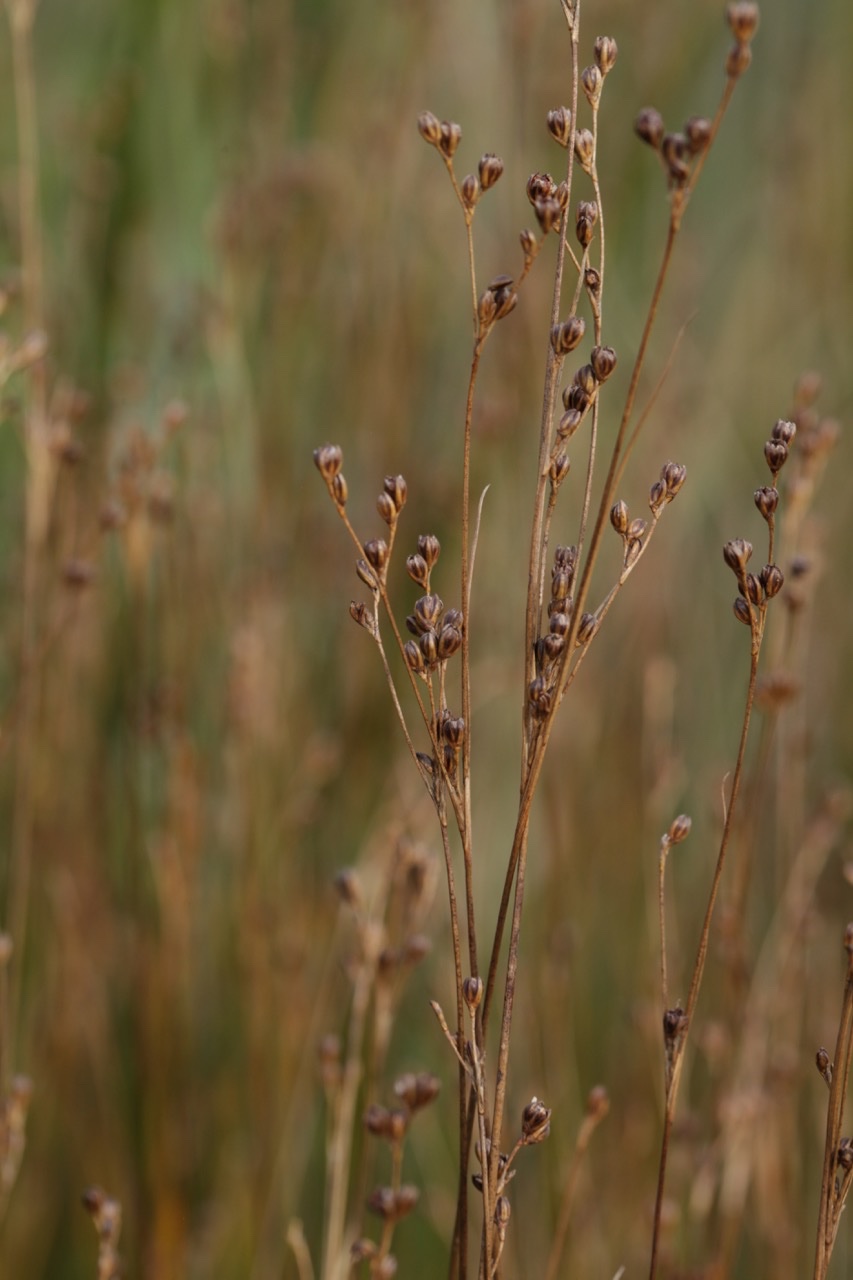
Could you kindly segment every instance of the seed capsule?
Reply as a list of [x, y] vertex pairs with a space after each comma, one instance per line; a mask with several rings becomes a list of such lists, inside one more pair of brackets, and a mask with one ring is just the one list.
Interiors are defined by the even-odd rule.
[[751, 557], [753, 550], [752, 544], [743, 539], [734, 539], [724, 544], [723, 555], [726, 563], [737, 575], [745, 572], [746, 565]]
[[435, 626], [443, 609], [443, 602], [437, 594], [427, 594], [417, 600], [414, 607], [417, 622], [422, 631], [426, 631]]
[[478, 1008], [484, 993], [484, 982], [478, 977], [467, 977], [463, 982], [463, 997], [469, 1010], [473, 1013]]
[[463, 179], [460, 187], [463, 204], [468, 212], [473, 210], [479, 198], [480, 192], [480, 185], [476, 176], [472, 174], [468, 174]]
[[340, 472], [342, 464], [342, 450], [338, 445], [328, 444], [313, 450], [313, 458], [316, 466], [325, 480], [329, 483]]
[[590, 294], [596, 297], [600, 294], [601, 286], [601, 277], [599, 271], [592, 267], [586, 267], [584, 274], [584, 279], [585, 285]]
[[519, 238], [525, 260], [532, 260], [535, 256], [538, 250], [538, 245], [534, 233], [528, 229], [524, 229], [520, 234]]
[[440, 660], [445, 661], [458, 651], [462, 643], [462, 634], [457, 628], [445, 625], [440, 631], [438, 639], [438, 655]]
[[661, 478], [665, 485], [668, 501], [672, 500], [680, 490], [686, 479], [686, 467], [682, 464], [667, 461], [662, 469]]
[[760, 576], [761, 583], [768, 598], [775, 597], [781, 590], [784, 584], [784, 575], [781, 569], [775, 564], [767, 564], [762, 570]]
[[543, 234], [547, 234], [559, 225], [563, 210], [558, 200], [553, 197], [536, 201], [535, 208], [538, 221]]
[[568, 474], [570, 469], [570, 461], [567, 454], [561, 451], [556, 454], [550, 463], [549, 474], [552, 485], [556, 488], [560, 485]]
[[547, 117], [547, 124], [549, 131], [558, 143], [564, 148], [568, 147], [571, 134], [571, 112], [569, 108], [561, 106], [549, 111]]
[[608, 36], [598, 36], [594, 44], [594, 54], [596, 63], [602, 74], [606, 76], [615, 63], [618, 53], [618, 47], [615, 40]]
[[511, 1205], [508, 1197], [504, 1195], [499, 1195], [495, 1203], [494, 1220], [499, 1229], [505, 1229], [510, 1219], [511, 1213]]
[[780, 440], [774, 439], [770, 439], [765, 443], [764, 450], [765, 459], [774, 478], [779, 472], [787, 460], [788, 454], [788, 446]]
[[429, 571], [427, 564], [423, 556], [418, 554], [409, 556], [406, 561], [406, 570], [412, 580], [419, 585], [426, 589], [428, 587]]
[[747, 601], [740, 595], [733, 603], [733, 611], [736, 618], [741, 622], [748, 626], [752, 626], [752, 615]]
[[754, 494], [755, 505], [765, 520], [769, 520], [773, 515], [777, 508], [779, 495], [776, 487], [766, 486], [756, 490]]
[[703, 117], [692, 117], [686, 123], [684, 131], [691, 154], [696, 155], [705, 150], [711, 138], [711, 122]]
[[739, 43], [746, 43], [752, 39], [758, 26], [759, 16], [758, 5], [744, 0], [729, 4], [726, 13], [726, 19], [734, 37]]
[[627, 504], [624, 500], [620, 500], [611, 508], [610, 515], [611, 524], [615, 531], [623, 537], [628, 529], [629, 519], [629, 513]]
[[485, 153], [479, 162], [478, 169], [480, 184], [484, 192], [490, 189], [502, 176], [504, 169], [504, 164], [501, 158], [493, 153]]
[[397, 509], [391, 496], [384, 491], [378, 495], [376, 504], [378, 513], [385, 523], [391, 526], [395, 521], [397, 517]]
[[594, 139], [592, 133], [586, 129], [581, 129], [576, 132], [575, 139], [575, 154], [581, 166], [586, 173], [591, 171], [594, 153]]
[[692, 825], [692, 820], [688, 815], [682, 814], [673, 820], [668, 832], [667, 837], [671, 845], [675, 845], [681, 843], [689, 836]]
[[600, 99], [603, 82], [603, 74], [597, 65], [593, 64], [584, 69], [581, 75], [581, 81], [583, 89], [588, 101], [593, 108], [597, 106]]
[[616, 367], [617, 359], [615, 350], [610, 346], [593, 347], [590, 361], [596, 377], [599, 382], [604, 382], [610, 377]]
[[461, 128], [457, 123], [444, 121], [440, 126], [440, 135], [438, 146], [443, 155], [448, 158], [452, 158], [458, 148], [461, 138]]
[[661, 143], [664, 133], [664, 122], [659, 112], [654, 107], [647, 107], [640, 111], [635, 120], [634, 129], [638, 137], [656, 150], [660, 149]]
[[348, 485], [342, 472], [334, 476], [331, 485], [332, 494], [337, 506], [341, 508], [345, 507], [348, 496]]
[[771, 438], [776, 441], [780, 441], [789, 446], [796, 434], [796, 426], [795, 422], [778, 419], [774, 425], [771, 432]]
[[594, 614], [590, 613], [584, 613], [581, 617], [577, 635], [577, 642], [578, 646], [582, 646], [588, 643], [593, 638], [598, 627], [598, 620]]
[[725, 66], [726, 74], [732, 79], [737, 79], [749, 69], [752, 59], [750, 44], [737, 42], [733, 45], [728, 53]]
[[567, 320], [554, 326], [551, 331], [550, 339], [552, 348], [556, 354], [561, 355], [567, 354], [576, 348], [582, 339], [585, 331], [585, 323], [582, 317], [572, 316]]
[[430, 667], [435, 666], [438, 660], [438, 653], [437, 638], [435, 632], [431, 630], [422, 634], [419, 641], [422, 654], [426, 663]]
[[369, 563], [377, 572], [381, 572], [387, 564], [388, 556], [388, 545], [383, 539], [372, 539], [365, 543], [363, 548], [365, 556]]
[[529, 201], [535, 207], [539, 201], [553, 198], [556, 186], [550, 174], [536, 171], [528, 179], [526, 189]]
[[378, 589], [378, 580], [376, 575], [365, 560], [359, 559], [356, 563], [356, 571], [359, 578], [370, 590], [375, 591]]
[[417, 674], [422, 674], [425, 670], [425, 663], [423, 655], [419, 645], [415, 640], [408, 640], [404, 646], [404, 654], [406, 662], [411, 671]]
[[569, 409], [562, 417], [558, 425], [557, 432], [560, 439], [564, 441], [570, 439], [580, 425], [582, 420], [582, 415], [577, 409]]
[[544, 656], [550, 662], [554, 662], [561, 654], [565, 646], [565, 640], [564, 636], [549, 633], [541, 639], [542, 651]]
[[532, 1145], [545, 1140], [550, 1132], [551, 1109], [546, 1107], [534, 1096], [524, 1110], [522, 1114], [522, 1139], [525, 1145]]
[[438, 538], [434, 535], [421, 535], [418, 539], [417, 548], [418, 552], [424, 559], [429, 569], [433, 568], [439, 557], [441, 548]]
[[424, 140], [434, 146], [438, 147], [441, 139], [441, 125], [439, 120], [432, 112], [426, 111], [419, 115], [417, 123], [419, 131]]
[[398, 512], [404, 507], [407, 499], [407, 483], [403, 476], [398, 474], [385, 477], [383, 483], [384, 490], [393, 500]]

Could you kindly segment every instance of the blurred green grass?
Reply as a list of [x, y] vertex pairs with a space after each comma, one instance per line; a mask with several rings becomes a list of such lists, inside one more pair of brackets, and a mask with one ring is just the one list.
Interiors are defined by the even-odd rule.
[[[532, 219], [523, 188], [529, 171], [558, 165], [543, 117], [567, 92], [567, 42], [556, 3], [354, 5], [322, 0], [91, 0], [73, 7], [40, 0], [36, 57], [51, 376], [87, 391], [83, 466], [61, 478], [49, 553], [54, 578], [65, 555], [93, 547], [101, 502], [125, 481], [133, 440], [157, 438], [164, 405], [181, 396], [190, 418], [155, 461], [175, 487], [170, 519], [98, 552], [98, 580], [44, 659], [35, 787], [35, 872], [18, 1068], [36, 1082], [26, 1153], [0, 1245], [4, 1275], [92, 1276], [96, 1244], [78, 1193], [97, 1181], [122, 1200], [128, 1276], [288, 1276], [287, 1218], [298, 1211], [316, 1251], [321, 1220], [322, 1106], [309, 1051], [318, 1034], [342, 1022], [345, 996], [330, 880], [398, 821], [432, 842], [372, 652], [345, 614], [355, 584], [349, 552], [309, 460], [316, 443], [341, 442], [359, 529], [374, 530], [373, 494], [386, 471], [409, 478], [408, 540], [434, 529], [452, 566], [458, 520], [458, 454], [469, 339], [463, 231], [440, 165], [413, 128], [425, 106], [463, 123], [461, 173], [492, 148], [506, 160], [506, 175], [477, 214], [482, 279], [518, 268], [517, 232]], [[690, 482], [608, 628], [559, 735], [541, 809], [526, 938], [514, 1105], [539, 1091], [556, 1109], [552, 1147], [520, 1172], [511, 1248], [544, 1258], [564, 1165], [587, 1088], [605, 1080], [617, 1115], [593, 1154], [571, 1258], [596, 1275], [644, 1257], [660, 1099], [653, 1009], [656, 942], [644, 909], [660, 831], [678, 807], [695, 815], [694, 853], [672, 869], [685, 955], [691, 947], [719, 819], [719, 780], [731, 763], [746, 661], [718, 548], [732, 535], [758, 536], [750, 492], [764, 480], [759, 448], [803, 367], [823, 372], [826, 408], [845, 418], [852, 404], [851, 87], [841, 52], [853, 46], [853, 15], [837, 0], [803, 4], [767, 6], [754, 58], [693, 203], [652, 357], [659, 370], [683, 324], [690, 322], [625, 497], [637, 507], [664, 457], [686, 462]], [[548, 303], [548, 262], [539, 261], [528, 295], [491, 345], [476, 424], [475, 490], [489, 483], [474, 604], [476, 733], [483, 749], [475, 824], [490, 865], [478, 870], [481, 907], [494, 906], [517, 774], [517, 691], [527, 527]], [[645, 10], [617, 0], [584, 9], [588, 39], [606, 29], [621, 46], [603, 109], [602, 163], [608, 234], [607, 335], [628, 366], [663, 240], [666, 203], [655, 165], [631, 135], [635, 109], [653, 100], [671, 121], [713, 108], [727, 38], [717, 0]], [[810, 803], [853, 766], [849, 685], [850, 607], [842, 575], [850, 523], [845, 440], [820, 497], [817, 532], [825, 562], [805, 674]], [[427, 1209], [399, 1232], [401, 1274], [433, 1274], [445, 1250], [453, 1135], [448, 1058], [424, 1011], [427, 995], [448, 993], [442, 896], [432, 919], [436, 955], [406, 998], [389, 1065], [436, 1069], [449, 1081], [439, 1129], [416, 1150]], [[12, 831], [24, 481], [19, 387], [11, 388], [0, 439], [2, 831]], [[808, 948], [806, 1042], [831, 1038], [838, 931], [851, 906], [836, 873], [823, 891]], [[12, 285], [19, 274], [14, 117], [8, 38], [0, 44], [0, 271]], [[675, 783], [650, 802], [648, 716], [641, 691], [654, 662], [674, 665]], [[799, 1098], [802, 1180], [792, 1266], [809, 1255], [821, 1145], [807, 1049]], [[697, 1145], [711, 1140], [720, 1084], [697, 1073]], [[757, 1230], [747, 1236], [737, 1275], [778, 1274]], [[708, 1223], [685, 1214], [681, 1242], [701, 1258]], [[60, 585], [48, 591], [49, 617], [65, 616]], [[449, 567], [439, 588], [450, 605], [458, 588]], [[711, 986], [708, 1020], [726, 1005]]]

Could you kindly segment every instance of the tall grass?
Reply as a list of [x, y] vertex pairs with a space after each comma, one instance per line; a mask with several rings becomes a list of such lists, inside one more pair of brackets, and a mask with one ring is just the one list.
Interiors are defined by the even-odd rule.
[[[464, 123], [465, 170], [490, 146], [502, 154], [506, 174], [476, 214], [483, 281], [496, 277], [529, 210], [522, 184], [555, 155], [542, 121], [567, 94], [567, 51], [552, 4], [398, 11], [341, 5], [92, 3], [72, 14], [41, 0], [32, 30], [44, 276], [45, 375], [55, 484], [39, 559], [36, 627], [23, 650], [32, 365], [6, 383], [0, 446], [0, 552], [3, 568], [2, 733], [3, 913], [14, 947], [7, 976], [21, 986], [3, 1089], [18, 1075], [33, 1081], [25, 1148], [5, 1214], [0, 1254], [6, 1275], [95, 1275], [97, 1242], [78, 1198], [95, 1183], [122, 1204], [121, 1252], [128, 1275], [296, 1275], [287, 1229], [299, 1217], [307, 1253], [321, 1256], [325, 1128], [315, 1049], [329, 1033], [345, 1034], [349, 975], [360, 941], [331, 886], [338, 868], [356, 865], [368, 889], [414, 859], [437, 874], [429, 802], [407, 765], [378, 663], [341, 608], [352, 594], [352, 560], [309, 479], [307, 457], [319, 438], [341, 439], [361, 529], [378, 476], [407, 474], [406, 536], [430, 529], [442, 539], [441, 569], [459, 555], [458, 431], [470, 341], [464, 236], [444, 183], [413, 125], [426, 104]], [[661, 370], [684, 323], [678, 355], [632, 465], [645, 480], [676, 453], [690, 480], [591, 653], [569, 722], [556, 724], [536, 818], [520, 949], [509, 1107], [513, 1118], [535, 1093], [552, 1109], [552, 1135], [520, 1161], [503, 1258], [506, 1274], [546, 1265], [590, 1087], [606, 1083], [611, 1109], [579, 1168], [564, 1264], [608, 1276], [647, 1265], [662, 1110], [656, 934], [658, 839], [678, 811], [691, 812], [694, 831], [667, 868], [672, 1000], [687, 999], [686, 959], [700, 924], [742, 682], [744, 632], [729, 615], [732, 584], [717, 547], [744, 527], [769, 425], [788, 408], [792, 370], [820, 366], [831, 405], [847, 410], [849, 152], [835, 69], [851, 30], [846, 8], [781, 6], [766, 14], [750, 68], [692, 203], [649, 369]], [[837, 835], [851, 742], [845, 699], [843, 558], [847, 516], [841, 466], [831, 471], [790, 550], [809, 554], [805, 606], [773, 664], [797, 669], [801, 689], [747, 774], [749, 878], [713, 946], [689, 1081], [679, 1105], [662, 1217], [666, 1256], [698, 1268], [724, 1243], [729, 1275], [800, 1275], [813, 1258], [827, 1094], [811, 1058], [834, 1039], [842, 990], [837, 941], [848, 917]], [[472, 716], [488, 759], [472, 819], [481, 850], [504, 849], [515, 796], [529, 494], [548, 298], [542, 259], [519, 306], [495, 331], [472, 428], [472, 495], [488, 483], [472, 603]], [[647, 302], [666, 204], [664, 184], [629, 129], [637, 107], [653, 98], [668, 120], [712, 107], [724, 43], [718, 4], [697, 6], [688, 23], [665, 4], [643, 17], [616, 3], [584, 11], [588, 37], [609, 30], [621, 48], [602, 106], [611, 342], [620, 354], [614, 400]], [[458, 1132], [452, 1061], [426, 1003], [454, 1004], [446, 908], [439, 892], [420, 900], [434, 949], [395, 994], [394, 1027], [375, 1086], [389, 1104], [394, 1080], [414, 1070], [442, 1078], [442, 1095], [410, 1127], [402, 1179], [422, 1189], [419, 1207], [394, 1234], [401, 1275], [444, 1269], [455, 1216]], [[23, 226], [11, 38], [4, 37], [0, 150], [6, 333], [15, 351], [32, 331], [22, 294]], [[16, 937], [14, 830], [31, 832], [26, 937]], [[493, 919], [502, 883], [484, 853], [475, 907]], [[745, 1113], [762, 1121], [758, 1140], [744, 1166], [732, 1133]], [[760, 1078], [743, 1027], [768, 1026]], [[387, 1155], [356, 1131], [354, 1167]], [[791, 114], [785, 90], [793, 83], [809, 110]], [[843, 1226], [832, 1266], [845, 1269]]]

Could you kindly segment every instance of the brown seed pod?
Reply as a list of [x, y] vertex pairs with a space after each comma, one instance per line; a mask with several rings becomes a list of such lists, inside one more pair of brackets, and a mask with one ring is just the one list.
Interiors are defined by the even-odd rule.
[[724, 545], [723, 554], [726, 564], [737, 574], [743, 574], [747, 564], [753, 553], [752, 544], [743, 539], [732, 539]]
[[536, 202], [535, 209], [538, 221], [543, 234], [547, 234], [559, 225], [563, 211], [560, 202], [555, 198], [546, 198]]
[[528, 229], [523, 229], [520, 234], [519, 238], [525, 260], [532, 260], [538, 251], [538, 243], [534, 233]]
[[570, 460], [567, 454], [561, 451], [552, 458], [549, 470], [549, 474], [552, 486], [556, 489], [561, 484], [568, 474], [570, 469]]
[[387, 543], [382, 539], [372, 539], [364, 544], [363, 548], [365, 556], [368, 562], [377, 572], [381, 572], [387, 564], [389, 551]]
[[340, 472], [342, 464], [342, 449], [338, 446], [330, 443], [313, 450], [313, 459], [316, 466], [327, 483], [331, 483], [332, 479]]
[[595, 147], [593, 135], [588, 129], [581, 129], [576, 131], [575, 138], [575, 154], [579, 163], [585, 172], [591, 172]]
[[535, 207], [539, 201], [546, 200], [553, 198], [557, 187], [550, 174], [536, 171], [528, 179], [526, 189], [529, 201]]
[[433, 568], [439, 557], [441, 548], [438, 538], [434, 535], [422, 535], [418, 538], [417, 547], [418, 552], [424, 559], [429, 569]]
[[567, 148], [569, 144], [571, 133], [571, 112], [569, 108], [562, 106], [549, 110], [547, 117], [547, 126], [552, 136], [562, 147]]
[[551, 1109], [546, 1107], [534, 1096], [523, 1110], [521, 1127], [522, 1139], [525, 1145], [532, 1145], [545, 1140], [550, 1132]]
[[667, 461], [661, 471], [661, 479], [664, 483], [667, 495], [667, 500], [671, 501], [678, 493], [686, 480], [686, 467], [682, 464]]
[[426, 589], [428, 587], [429, 571], [426, 561], [419, 553], [408, 557], [406, 561], [406, 569], [408, 574], [413, 581]]
[[397, 509], [391, 496], [384, 491], [378, 495], [376, 504], [378, 513], [385, 523], [390, 526], [397, 520]]
[[577, 634], [577, 643], [579, 647], [588, 644], [595, 634], [599, 624], [595, 614], [587, 613], [582, 613]]
[[760, 576], [760, 580], [765, 593], [768, 598], [775, 597], [781, 590], [784, 584], [784, 574], [777, 564], [768, 564], [763, 567]]
[[705, 117], [692, 117], [685, 123], [684, 134], [687, 139], [689, 150], [692, 155], [696, 155], [704, 151], [710, 141], [712, 129], [711, 122]]
[[752, 39], [757, 29], [759, 18], [759, 9], [757, 3], [751, 3], [746, 0], [738, 0], [738, 2], [729, 4], [726, 11], [726, 19], [732, 33], [737, 41], [741, 43], [747, 43]]
[[639, 112], [634, 123], [634, 130], [638, 137], [656, 150], [660, 149], [664, 133], [664, 122], [659, 112], [654, 107], [646, 107]]
[[627, 531], [629, 522], [629, 513], [627, 504], [624, 500], [620, 500], [612, 506], [610, 513], [610, 521], [612, 526], [617, 533], [624, 537]]
[[600, 382], [606, 381], [612, 374], [616, 367], [617, 359], [615, 350], [608, 346], [597, 346], [592, 349], [590, 362], [596, 378]]
[[781, 440], [771, 439], [764, 444], [764, 456], [771, 473], [775, 477], [784, 465], [788, 457], [788, 445]]
[[557, 433], [562, 442], [570, 439], [580, 425], [583, 417], [582, 413], [575, 409], [569, 409], [561, 418], [557, 429]]
[[418, 130], [425, 141], [434, 146], [438, 147], [441, 140], [441, 124], [437, 117], [431, 112], [425, 111], [420, 114], [417, 122]]
[[747, 43], [735, 43], [730, 49], [727, 56], [725, 66], [727, 76], [731, 79], [737, 79], [749, 69], [752, 59], [751, 46]]
[[603, 82], [603, 75], [598, 65], [592, 64], [583, 69], [581, 76], [581, 84], [588, 101], [593, 108], [597, 106], [600, 99]]
[[463, 205], [468, 212], [472, 211], [476, 205], [480, 195], [480, 184], [476, 176], [472, 174], [467, 174], [461, 182], [460, 187]]
[[615, 63], [618, 53], [618, 47], [615, 40], [608, 36], [598, 36], [594, 44], [594, 55], [596, 64], [603, 75], [606, 76]]
[[795, 422], [780, 419], [775, 422], [771, 432], [771, 438], [775, 441], [780, 441], [789, 446], [796, 434], [797, 428]]
[[687, 814], [681, 814], [673, 820], [668, 831], [667, 836], [670, 845], [675, 845], [681, 843], [689, 836], [692, 825], [692, 820]]
[[582, 317], [573, 316], [565, 321], [556, 325], [552, 328], [550, 338], [552, 348], [556, 354], [561, 355], [567, 354], [576, 348], [584, 336], [585, 328], [585, 323]]
[[481, 978], [477, 977], [466, 977], [463, 982], [463, 997], [470, 1012], [472, 1013], [478, 1008], [484, 993], [484, 984]]
[[461, 128], [457, 123], [444, 121], [440, 126], [440, 136], [438, 144], [439, 149], [446, 158], [451, 159], [458, 148], [461, 138]]
[[342, 472], [334, 476], [331, 485], [331, 489], [332, 495], [338, 507], [341, 508], [345, 507], [348, 496], [348, 485]]
[[493, 153], [485, 153], [479, 161], [478, 170], [480, 185], [484, 192], [494, 186], [503, 174], [504, 166], [502, 159]]
[[752, 623], [752, 616], [750, 608], [746, 600], [742, 596], [738, 596], [733, 603], [733, 611], [735, 616], [738, 620], [746, 625], [751, 627]]

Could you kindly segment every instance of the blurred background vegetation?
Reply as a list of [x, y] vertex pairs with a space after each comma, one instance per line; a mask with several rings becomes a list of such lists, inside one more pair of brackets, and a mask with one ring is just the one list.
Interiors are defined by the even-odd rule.
[[[331, 439], [343, 445], [354, 521], [366, 538], [380, 532], [373, 502], [385, 472], [407, 475], [406, 554], [422, 531], [442, 538], [438, 590], [456, 606], [460, 435], [470, 333], [463, 225], [441, 166], [414, 126], [425, 107], [462, 124], [460, 175], [494, 149], [507, 169], [476, 215], [481, 282], [520, 267], [517, 233], [533, 219], [523, 188], [529, 172], [563, 164], [543, 120], [568, 95], [569, 43], [557, 0], [420, 0], [403, 6], [371, 0], [40, 0], [34, 32], [45, 288], [46, 374], [57, 468], [48, 533], [39, 551], [28, 677], [21, 669], [27, 473], [23, 443], [27, 374], [6, 385], [0, 436], [0, 894], [9, 921], [22, 840], [33, 857], [20, 1004], [4, 1067], [33, 1079], [26, 1151], [0, 1235], [0, 1272], [10, 1277], [93, 1277], [97, 1245], [79, 1193], [98, 1182], [123, 1204], [122, 1252], [129, 1278], [295, 1276], [284, 1235], [294, 1214], [320, 1254], [324, 1109], [314, 1058], [321, 1035], [345, 1029], [347, 935], [331, 885], [340, 866], [361, 865], [367, 883], [402, 840], [439, 853], [430, 813], [406, 760], [373, 648], [348, 619], [353, 559], [311, 463], [311, 447]], [[640, 1274], [649, 1238], [661, 1105], [654, 900], [658, 837], [679, 810], [692, 813], [695, 831], [672, 864], [674, 993], [685, 983], [719, 832], [721, 782], [733, 761], [749, 654], [719, 550], [729, 536], [762, 537], [751, 494], [767, 478], [760, 447], [805, 367], [824, 375], [823, 409], [845, 419], [853, 403], [852, 79], [853, 9], [841, 0], [780, 0], [765, 11], [754, 56], [690, 209], [650, 360], [649, 390], [684, 325], [687, 331], [623, 494], [639, 511], [664, 459], [686, 462], [689, 481], [587, 662], [553, 746], [536, 824], [510, 1094], [517, 1111], [536, 1093], [554, 1108], [552, 1139], [520, 1162], [507, 1273], [534, 1275], [547, 1255], [565, 1171], [589, 1087], [604, 1082], [613, 1104], [586, 1166], [566, 1259], [573, 1274]], [[801, 537], [815, 571], [796, 646], [802, 685], [750, 794], [752, 866], [742, 988], [727, 979], [725, 937], [716, 936], [670, 1183], [668, 1250], [700, 1274], [727, 1219], [719, 1194], [733, 1109], [743, 1105], [755, 1158], [731, 1276], [802, 1276], [812, 1250], [826, 1094], [812, 1064], [817, 1044], [832, 1044], [841, 991], [840, 931], [853, 912], [837, 792], [853, 768], [850, 595], [843, 574], [852, 536], [848, 441], [843, 438]], [[474, 492], [488, 484], [473, 611], [478, 901], [485, 921], [493, 911], [513, 822], [525, 566], [553, 247], [549, 245], [517, 310], [497, 331], [486, 357], [475, 424]], [[660, 169], [631, 133], [636, 109], [654, 102], [671, 127], [715, 107], [728, 40], [721, 0], [587, 1], [582, 60], [600, 32], [616, 37], [621, 55], [604, 94], [600, 156], [608, 239], [605, 337], [622, 356], [616, 381], [623, 390], [667, 224]], [[422, 1189], [422, 1204], [395, 1241], [402, 1276], [443, 1274], [454, 1196], [454, 1070], [425, 1002], [453, 999], [442, 888], [427, 923], [434, 950], [405, 988], [385, 1072], [428, 1068], [444, 1077], [447, 1093], [408, 1151], [406, 1177]], [[21, 340], [19, 172], [11, 41], [0, 27], [0, 254], [7, 337]], [[833, 793], [829, 838], [783, 947], [772, 930], [787, 872]], [[747, 993], [775, 991], [784, 974], [784, 1008], [773, 1007], [768, 1066], [737, 1093]], [[400, 616], [413, 597], [399, 574]]]

